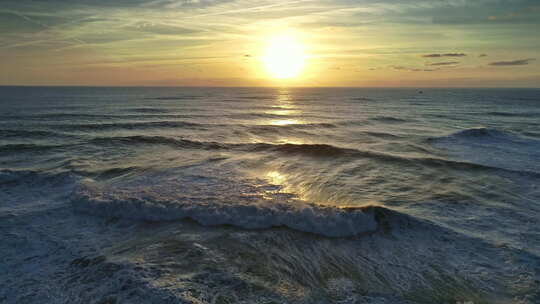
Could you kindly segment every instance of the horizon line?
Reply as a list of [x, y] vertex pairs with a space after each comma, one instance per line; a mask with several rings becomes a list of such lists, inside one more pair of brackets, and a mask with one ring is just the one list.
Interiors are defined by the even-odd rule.
[[0, 88], [13, 87], [24, 87], [47, 88], [124, 88], [269, 88], [273, 89], [292, 88], [331, 88], [368, 89], [540, 89], [540, 86], [536, 87], [530, 86], [511, 86], [507, 87], [495, 86], [466, 86], [468, 87], [460, 86], [216, 86], [208, 85], [210, 86], [190, 85], [185, 86], [183, 85], [29, 85], [25, 84], [9, 85], [4, 85], [0, 84]]

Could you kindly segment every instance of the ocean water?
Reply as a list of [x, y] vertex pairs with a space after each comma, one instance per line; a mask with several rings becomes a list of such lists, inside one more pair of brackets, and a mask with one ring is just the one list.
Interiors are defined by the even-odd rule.
[[264, 88], [68, 88], [0, 87], [0, 303], [476, 303], [540, 303], [540, 89], [422, 89]]

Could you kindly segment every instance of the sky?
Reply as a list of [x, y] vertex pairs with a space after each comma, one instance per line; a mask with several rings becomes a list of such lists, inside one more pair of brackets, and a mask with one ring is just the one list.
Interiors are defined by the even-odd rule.
[[[540, 87], [540, 0], [293, 0], [287, 1], [219, 0], [3, 0], [0, 9], [0, 85], [78, 85], [101, 86], [284, 86], [411, 87]], [[299, 75], [289, 79], [275, 79], [263, 65], [265, 48], [272, 37], [284, 34], [294, 36], [305, 52], [305, 63]]]

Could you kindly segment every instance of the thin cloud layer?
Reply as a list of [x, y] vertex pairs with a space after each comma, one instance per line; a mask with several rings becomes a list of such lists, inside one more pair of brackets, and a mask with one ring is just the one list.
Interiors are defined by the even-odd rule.
[[449, 57], [463, 57], [468, 56], [464, 53], [443, 53], [445, 54], [433, 53], [435, 54], [430, 54], [422, 55], [422, 57], [427, 58], [432, 58]]
[[440, 66], [455, 65], [461, 63], [456, 61], [452, 61], [450, 62], [443, 62], [429, 63], [425, 65], [432, 66]]
[[536, 60], [533, 58], [530, 58], [526, 59], [522, 59], [510, 61], [498, 61], [489, 63], [489, 65], [494, 66], [515, 66], [528, 65], [530, 62]]

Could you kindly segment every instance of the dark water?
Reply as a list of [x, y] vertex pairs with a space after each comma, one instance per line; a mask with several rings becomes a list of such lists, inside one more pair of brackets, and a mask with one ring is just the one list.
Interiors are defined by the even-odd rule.
[[528, 89], [412, 89], [219, 88], [40, 88], [0, 87], [0, 249], [0, 302], [13, 303], [459, 303], [540, 303], [540, 90]]

